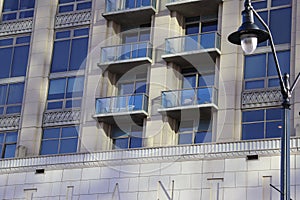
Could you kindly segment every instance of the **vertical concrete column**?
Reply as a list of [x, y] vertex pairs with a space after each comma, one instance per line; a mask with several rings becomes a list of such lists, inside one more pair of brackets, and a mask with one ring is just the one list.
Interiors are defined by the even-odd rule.
[[[161, 57], [165, 52], [165, 39], [174, 35], [179, 34], [178, 31], [174, 34], [174, 30], [181, 30], [181, 28], [177, 19], [177, 14], [173, 13], [171, 16], [169, 10], [162, 6], [158, 13], [156, 14], [152, 24], [152, 33], [154, 50], [153, 55], [153, 61], [148, 78], [149, 88], [149, 104], [148, 108], [149, 118], [147, 119], [146, 126], [145, 135], [146, 139], [145, 146], [154, 146], [169, 145], [173, 144], [174, 138], [174, 132], [172, 129], [172, 122], [173, 120], [157, 112], [157, 109], [161, 107], [161, 91], [173, 89], [176, 89], [176, 83], [179, 83], [176, 76], [174, 64], [169, 64], [168, 67], [167, 64]], [[173, 30], [172, 34], [170, 30]]]
[[[291, 34], [293, 34], [292, 38], [295, 38], [295, 43], [294, 41], [295, 46], [295, 50], [294, 55], [295, 55], [294, 59], [291, 63], [291, 67], [295, 66], [294, 70], [295, 76], [300, 72], [300, 25], [299, 27], [300, 21], [300, 2], [298, 1], [293, 1], [293, 12], [294, 14], [292, 19], [293, 23], [292, 24], [295, 31]], [[296, 136], [300, 136], [300, 82], [298, 82], [293, 95], [294, 101], [294, 107], [293, 105], [294, 113], [294, 122], [295, 132]], [[293, 71], [293, 69], [290, 70]], [[294, 78], [291, 79], [294, 80]]]
[[27, 147], [27, 155], [30, 156], [39, 154], [39, 149], [42, 130], [42, 119], [47, 96], [48, 77], [51, 59], [53, 40], [54, 24], [57, 2], [59, 1], [40, 0], [35, 2], [35, 4], [34, 30], [32, 30], [31, 51], [28, 63], [28, 68], [25, 88], [22, 118], [19, 145]]
[[231, 141], [240, 138], [240, 124], [241, 120], [240, 113], [240, 107], [242, 86], [243, 72], [243, 54], [239, 47], [228, 42], [227, 38], [229, 34], [236, 30], [241, 24], [241, 19], [242, 1], [232, 0], [224, 0], [223, 5], [223, 14], [221, 20], [221, 29], [222, 33], [221, 42], [221, 50], [222, 54], [220, 57], [219, 84], [218, 107], [217, 127], [217, 131], [216, 142]]
[[106, 147], [108, 138], [101, 124], [98, 123], [96, 118], [92, 118], [95, 114], [95, 103], [97, 98], [103, 95], [100, 91], [104, 88], [102, 87], [103, 79], [102, 70], [98, 66], [100, 61], [100, 57], [101, 47], [106, 46], [106, 33], [107, 21], [102, 17], [102, 13], [105, 12], [105, 1], [93, 1], [92, 22], [92, 26], [90, 30], [90, 35], [89, 48], [88, 52], [87, 61], [85, 83], [82, 108], [81, 109], [81, 128], [80, 132], [81, 138], [80, 148], [79, 151], [84, 152], [99, 151], [107, 149]]

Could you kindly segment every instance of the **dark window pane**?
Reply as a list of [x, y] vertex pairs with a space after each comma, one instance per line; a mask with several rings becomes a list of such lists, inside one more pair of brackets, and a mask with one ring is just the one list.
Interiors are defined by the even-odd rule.
[[0, 78], [6, 78], [10, 77], [10, 69], [12, 58], [12, 48], [1, 48], [0, 51], [0, 58], [1, 62], [0, 63], [1, 69]]
[[61, 109], [63, 106], [63, 102], [62, 101], [58, 101], [56, 102], [48, 102], [47, 106], [47, 110], [57, 109]]
[[15, 47], [13, 61], [12, 65], [12, 69], [11, 76], [14, 77], [21, 76], [25, 76], [26, 74], [28, 60], [29, 46], [17, 46], [19, 47]]
[[264, 119], [264, 110], [254, 110], [252, 111], [246, 111], [242, 113], [242, 118], [243, 122], [248, 122], [263, 121]]
[[146, 82], [144, 81], [139, 81], [141, 82], [136, 82], [136, 85], [135, 88], [136, 86], [135, 93], [146, 93]]
[[8, 108], [7, 106], [6, 113], [7, 114], [21, 113], [21, 106], [9, 106]]
[[0, 114], [3, 114], [4, 112], [4, 108], [2, 107], [0, 107]]
[[256, 9], [260, 9], [268, 7], [267, 6], [267, 1], [265, 0], [266, 1], [252, 2], [252, 6]]
[[82, 101], [80, 100], [67, 100], [66, 103], [65, 108], [77, 108], [81, 107], [81, 105]]
[[251, 89], [255, 89], [264, 88], [265, 82], [264, 84], [264, 80], [256, 80], [254, 81], [246, 81], [245, 84], [245, 88], [246, 90]]
[[20, 12], [19, 17], [20, 19], [25, 18], [33, 17], [33, 10], [29, 11], [26, 11]]
[[5, 105], [6, 103], [7, 91], [7, 87], [9, 86], [5, 85], [0, 85], [0, 105]]
[[7, 134], [6, 132], [6, 137], [5, 141], [6, 143], [10, 143], [17, 142], [18, 134], [17, 132], [8, 132]]
[[134, 90], [134, 84], [132, 83], [127, 83], [125, 84], [126, 83], [119, 85], [119, 93], [120, 95], [133, 94]]
[[[279, 63], [280, 69], [281, 67], [282, 74], [291, 72], [290, 71], [290, 51], [280, 51], [282, 52], [277, 52], [277, 55]], [[278, 73], [277, 72], [276, 67], [272, 53], [269, 53], [268, 56], [268, 76], [277, 76]]]
[[264, 137], [264, 123], [254, 123], [252, 124], [243, 124], [242, 127], [242, 139], [244, 140], [259, 139], [263, 139]]
[[43, 133], [43, 137], [42, 137], [43, 139], [60, 138], [60, 128], [53, 128], [49, 129], [44, 129]]
[[186, 35], [194, 34], [198, 34], [199, 32], [199, 23], [195, 23], [195, 24], [186, 25]]
[[185, 89], [190, 88], [195, 88], [196, 84], [196, 75], [190, 75], [182, 77], [184, 78], [183, 81], [183, 87], [181, 88]]
[[89, 28], [85, 28], [83, 29], [78, 29], [74, 30], [74, 35], [75, 37], [80, 36], [88, 35], [89, 33]]
[[283, 123], [281, 122], [268, 122], [266, 125], [266, 138], [270, 138], [281, 137], [283, 133]]
[[25, 9], [34, 8], [35, 0], [20, 0], [20, 9]]
[[266, 120], [281, 120], [283, 117], [283, 110], [280, 108], [276, 108], [278, 109], [267, 109], [266, 112]]
[[140, 33], [139, 40], [140, 42], [145, 41], [150, 41], [150, 32], [148, 31], [143, 31]]
[[10, 145], [5, 145], [4, 154], [4, 158], [11, 158], [15, 157], [16, 144], [8, 144]]
[[18, 10], [18, 6], [19, 0], [5, 0], [4, 3], [3, 8], [3, 12]]
[[70, 3], [70, 2], [74, 2], [76, 0], [59, 0], [59, 4]]
[[72, 42], [72, 46], [70, 62], [70, 70], [73, 70], [84, 69], [85, 67], [88, 46], [88, 38], [81, 38], [79, 39], [74, 39]]
[[68, 67], [69, 59], [70, 45], [70, 41], [68, 40], [64, 41], [57, 41], [54, 43], [53, 54], [51, 70], [51, 72], [58, 72], [67, 71]]
[[291, 4], [291, 1], [293, 0], [272, 0], [271, 6], [273, 7], [278, 6], [287, 5]]
[[142, 138], [136, 137], [131, 137], [130, 140], [130, 144], [129, 148], [138, 148], [142, 147]]
[[73, 153], [77, 151], [77, 145], [78, 139], [76, 138], [72, 139], [62, 139], [60, 145], [60, 149], [59, 153]]
[[67, 38], [69, 38], [71, 34], [71, 32], [69, 31], [63, 31], [61, 32], [57, 32], [56, 35], [56, 39]]
[[204, 143], [211, 142], [212, 140], [212, 133], [210, 132], [199, 132], [195, 134], [195, 138], [194, 142], [195, 144], [198, 143]]
[[128, 138], [122, 138], [118, 139], [115, 139], [113, 143], [114, 143], [114, 149], [124, 149], [128, 148]]
[[2, 18], [2, 22], [3, 21], [13, 20], [16, 19], [16, 13], [12, 13], [8, 14], [3, 14]]
[[217, 21], [213, 21], [211, 22], [203, 22], [201, 25], [201, 33], [208, 32], [217, 31]]
[[269, 79], [268, 82], [268, 87], [279, 87], [280, 86], [279, 79], [277, 78], [273, 78], [275, 79]]
[[13, 84], [9, 85], [8, 98], [8, 99], [7, 103], [10, 104], [15, 104], [22, 103], [23, 98], [24, 84], [25, 83], [16, 83], [18, 84]]
[[122, 137], [125, 136], [126, 138], [127, 134], [125, 132], [125, 130], [121, 130], [118, 126], [113, 126], [112, 129], [112, 138]]
[[264, 54], [258, 54], [260, 55], [246, 56], [245, 59], [245, 67], [244, 78], [247, 79], [252, 78], [265, 77], [266, 75], [266, 55]]
[[192, 144], [193, 140], [192, 142], [193, 138], [193, 134], [191, 133], [189, 134], [179, 134], [178, 144]]
[[58, 145], [59, 141], [57, 140], [44, 140], [46, 141], [42, 141], [41, 147], [41, 151], [40, 153], [41, 155], [56, 154], [58, 153]]
[[67, 137], [78, 137], [78, 127], [66, 127], [62, 128], [62, 136], [61, 136], [62, 138]]
[[18, 37], [16, 40], [16, 44], [30, 43], [30, 41], [31, 37], [29, 36], [26, 36], [22, 37]]
[[83, 3], [77, 4], [77, 10], [79, 10], [90, 9], [92, 4], [90, 3], [92, 2], [85, 2], [87, 3]]
[[276, 44], [290, 43], [291, 39], [291, 8], [284, 8], [286, 9], [282, 9], [272, 10], [270, 14], [270, 24], [269, 26], [273, 36], [274, 42]]
[[50, 80], [49, 92], [48, 93], [48, 100], [55, 99], [63, 99], [65, 95], [66, 79], [64, 78], [62, 79], [56, 79]]
[[73, 77], [68, 79], [67, 92], [66, 96], [67, 98], [76, 97], [81, 97], [83, 94], [84, 78], [85, 77]]
[[[0, 144], [4, 143], [4, 133], [0, 133]], [[1, 155], [1, 154], [0, 153], [0, 155]]]
[[[266, 11], [262, 12], [260, 12], [258, 13], [263, 20], [267, 25], [269, 24], [268, 17], [268, 12]], [[265, 29], [261, 22], [255, 17], [254, 19], [256, 26], [257, 24], [259, 28], [264, 30]], [[260, 44], [259, 42], [258, 47], [265, 46], [267, 45], [267, 41], [261, 43]]]
[[0, 40], [0, 46], [5, 46], [14, 44], [13, 43], [13, 39], [11, 38], [9, 39], [4, 39]]
[[214, 84], [214, 79], [215, 75], [213, 74], [208, 74], [206, 75], [200, 75], [199, 78], [198, 87], [213, 86]]
[[73, 9], [74, 5], [68, 5], [64, 6], [60, 6], [59, 9], [59, 13], [69, 12], [73, 11]]

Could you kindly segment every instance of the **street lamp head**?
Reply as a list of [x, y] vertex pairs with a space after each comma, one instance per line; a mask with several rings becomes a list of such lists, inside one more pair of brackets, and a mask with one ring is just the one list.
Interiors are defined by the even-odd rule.
[[254, 23], [253, 14], [251, 10], [245, 10], [242, 12], [243, 18], [243, 23], [236, 32], [233, 33], [228, 36], [229, 43], [230, 42], [237, 45], [241, 45], [243, 50], [246, 54], [250, 54], [254, 52], [257, 46], [257, 44], [266, 41], [269, 37], [269, 33], [266, 31], [261, 29]]

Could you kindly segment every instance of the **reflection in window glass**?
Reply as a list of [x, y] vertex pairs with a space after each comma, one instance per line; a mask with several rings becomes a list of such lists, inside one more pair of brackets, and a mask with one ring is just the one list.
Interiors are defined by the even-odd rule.
[[242, 116], [242, 139], [245, 140], [257, 139], [272, 138], [281, 137], [281, 136], [283, 132], [283, 110], [280, 108], [272, 108], [268, 109], [263, 109], [257, 110], [243, 111]]
[[43, 130], [43, 134], [42, 138], [41, 145], [40, 155], [61, 154], [69, 153], [73, 153], [77, 152], [78, 140], [78, 126], [71, 126], [69, 127], [48, 128], [47, 128]]
[[113, 149], [122, 149], [135, 148], [139, 148], [143, 146], [143, 140], [142, 136], [143, 132], [143, 128], [142, 126], [134, 125], [124, 125], [120, 127], [116, 126], [114, 126], [112, 127], [111, 136], [113, 143]]
[[72, 12], [78, 10], [87, 10], [91, 9], [92, 5], [91, 0], [59, 0], [58, 11], [59, 13]]
[[4, 0], [3, 8], [2, 13], [2, 21], [13, 20], [24, 18], [29, 18], [33, 17], [34, 12], [35, 0]]
[[22, 105], [24, 88], [24, 83], [15, 83], [13, 84], [6, 84], [0, 85], [0, 115], [7, 114], [16, 114], [21, 113], [21, 109]]

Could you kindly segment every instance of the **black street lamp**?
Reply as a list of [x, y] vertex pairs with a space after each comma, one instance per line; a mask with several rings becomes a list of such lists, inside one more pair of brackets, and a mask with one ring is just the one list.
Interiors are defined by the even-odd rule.
[[[292, 94], [299, 79], [300, 73], [299, 73], [291, 87], [289, 81], [289, 74], [284, 74], [283, 77], [279, 64], [272, 35], [268, 26], [267, 25], [251, 5], [251, 0], [245, 0], [244, 7], [244, 11], [242, 12], [243, 18], [243, 23], [237, 31], [229, 35], [228, 40], [234, 44], [241, 45], [243, 50], [246, 54], [250, 54], [254, 52], [257, 46], [257, 44], [265, 41], [269, 39], [278, 75], [282, 97], [282, 107], [284, 111], [283, 120], [284, 118], [284, 132], [281, 138], [281, 170], [280, 168], [281, 179], [280, 186], [281, 200], [290, 200], [290, 105], [291, 107], [290, 101]], [[264, 26], [265, 30], [260, 29], [254, 22], [253, 14], [260, 22]]]

